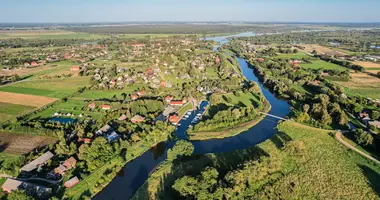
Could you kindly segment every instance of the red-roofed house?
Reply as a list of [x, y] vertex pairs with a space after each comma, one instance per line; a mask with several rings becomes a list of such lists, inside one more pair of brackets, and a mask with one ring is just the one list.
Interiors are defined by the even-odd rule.
[[160, 84], [161, 87], [166, 87], [166, 81], [161, 81]]
[[93, 139], [89, 138], [78, 138], [77, 142], [78, 141], [79, 142], [83, 142], [87, 144], [88, 144], [92, 143]]
[[221, 60], [220, 59], [218, 56], [215, 58], [215, 62], [218, 64], [219, 64]]
[[71, 179], [64, 183], [64, 185], [66, 188], [70, 188], [78, 184], [79, 182], [79, 180], [76, 176], [72, 178]]
[[80, 70], [80, 66], [71, 66], [70, 69], [70, 71], [79, 71]]
[[168, 103], [169, 103], [173, 100], [173, 96], [169, 95], [165, 97], [165, 101]]
[[89, 108], [94, 109], [96, 106], [96, 104], [94, 103], [90, 103], [88, 106]]
[[131, 95], [131, 100], [133, 100], [133, 101], [138, 99], [138, 95], [134, 94]]
[[264, 62], [266, 60], [263, 58], [257, 58], [256, 60], [259, 62]]
[[177, 124], [180, 119], [177, 114], [175, 114], [170, 116], [169, 117], [169, 122], [173, 124]]
[[38, 64], [37, 62], [31, 62], [31, 64], [30, 65], [35, 67], [39, 65]]
[[182, 102], [183, 104], [187, 103], [187, 98], [185, 97], [182, 98]]
[[103, 110], [110, 110], [111, 108], [111, 106], [107, 104], [104, 104], [101, 106]]
[[133, 48], [140, 48], [145, 47], [145, 44], [132, 44]]
[[132, 123], [139, 123], [144, 121], [145, 119], [145, 118], [139, 115], [135, 115], [131, 120]]
[[145, 95], [145, 91], [139, 91], [135, 93], [139, 96], [144, 96]]
[[178, 106], [182, 106], [183, 104], [183, 102], [181, 101], [175, 100], [173, 101], [174, 100], [170, 101], [170, 105]]

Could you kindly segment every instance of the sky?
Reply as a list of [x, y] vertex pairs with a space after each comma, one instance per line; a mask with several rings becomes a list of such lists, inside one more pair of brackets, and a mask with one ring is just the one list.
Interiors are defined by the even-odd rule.
[[41, 22], [56, 23], [112, 22], [151, 21], [238, 21], [261, 22], [380, 22], [380, 0], [0, 0], [0, 23], [16, 23], [20, 22], [25, 23], [30, 22], [37, 23]]

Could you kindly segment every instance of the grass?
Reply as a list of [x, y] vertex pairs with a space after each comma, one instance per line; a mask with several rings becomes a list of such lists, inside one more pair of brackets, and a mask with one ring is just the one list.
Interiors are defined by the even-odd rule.
[[[221, 103], [223, 103], [227, 105], [239, 105], [247, 107], [253, 104], [258, 104], [260, 101], [257, 94], [256, 96], [255, 94], [249, 92], [245, 93], [240, 91], [237, 91], [238, 96], [237, 96], [232, 93], [229, 93], [220, 95], [218, 95], [222, 97], [221, 99]], [[225, 101], [230, 98], [230, 102]], [[242, 104], [244, 105], [241, 105]]]
[[[368, 199], [378, 199], [380, 179], [380, 167], [355, 152], [348, 150], [331, 136], [329, 130], [323, 130], [288, 121], [278, 125], [278, 133], [272, 138], [254, 147], [247, 149], [224, 153], [200, 155], [173, 162], [166, 161], [154, 171], [150, 177], [136, 193], [132, 199], [173, 199], [178, 199], [178, 194], [171, 187], [176, 179], [187, 175], [194, 176], [207, 166], [215, 167], [219, 172], [221, 178], [231, 170], [237, 171], [241, 169], [245, 162], [258, 159], [256, 155], [261, 154], [260, 160], [264, 157], [278, 163], [277, 171], [261, 177], [260, 180], [249, 183], [250, 190], [236, 191], [236, 194], [247, 195], [243, 199]], [[258, 170], [262, 172], [267, 170], [260, 166], [252, 165], [252, 173]], [[297, 146], [302, 147], [297, 150], [292, 149]], [[246, 177], [242, 174], [235, 174], [239, 176]]]
[[305, 58], [309, 57], [308, 55], [301, 51], [299, 51], [296, 53], [284, 54], [278, 53], [276, 57], [275, 55], [275, 58], [282, 58], [297, 59]]
[[31, 110], [35, 109], [35, 107], [22, 105], [8, 103], [0, 102], [0, 113], [8, 115], [11, 115], [16, 116], [22, 114]]
[[86, 90], [82, 93], [75, 96], [75, 98], [90, 99], [96, 99], [101, 98], [110, 99], [114, 96], [116, 95], [119, 98], [121, 98], [121, 94], [124, 93], [128, 94], [135, 93], [133, 92], [139, 88], [141, 88], [145, 85], [141, 84], [134, 84], [129, 86], [125, 86], [125, 88], [121, 90]]
[[53, 105], [55, 106], [49, 107], [49, 108], [30, 116], [29, 119], [31, 120], [41, 118], [50, 118], [52, 117], [54, 113], [58, 112], [65, 113], [69, 113], [73, 114], [77, 116], [81, 114], [85, 114], [91, 116], [96, 119], [100, 119], [102, 117], [102, 113], [95, 110], [91, 110], [87, 111], [88, 110], [82, 110], [82, 108], [87, 108], [88, 103], [87, 103], [82, 100], [81, 100], [70, 99], [65, 102], [60, 102]]
[[344, 71], [348, 69], [336, 64], [328, 62], [322, 60], [318, 60], [316, 61], [312, 61], [312, 63], [311, 64], [301, 63], [301, 65], [299, 65], [303, 68], [310, 69], [320, 69], [333, 70], [337, 70]]
[[29, 39], [80, 39], [92, 40], [108, 38], [108, 36], [85, 33], [80, 33], [65, 31], [59, 31], [61, 30], [56, 31], [36, 30], [31, 31], [29, 30], [27, 31], [1, 31], [0, 34], [0, 39], [10, 39], [14, 38]]
[[192, 104], [189, 102], [187, 103], [179, 109], [177, 113], [178, 113], [178, 116], [182, 117], [185, 113], [191, 109], [192, 109]]
[[17, 93], [44, 96], [57, 98], [61, 98], [69, 95], [77, 91], [79, 87], [85, 86], [89, 84], [89, 77], [71, 77], [67, 78], [54, 79], [40, 80], [35, 80], [22, 82], [18, 83], [8, 86], [0, 88], [0, 91], [10, 92]]

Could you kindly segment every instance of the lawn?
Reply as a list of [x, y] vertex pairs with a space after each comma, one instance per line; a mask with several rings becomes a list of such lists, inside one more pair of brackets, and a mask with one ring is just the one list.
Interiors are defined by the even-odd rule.
[[337, 70], [344, 71], [348, 69], [346, 68], [333, 63], [328, 62], [321, 60], [315, 60], [317, 61], [312, 61], [312, 63], [310, 64], [306, 63], [302, 63], [299, 65], [303, 68], [310, 69], [320, 69], [333, 70]]
[[32, 110], [36, 108], [36, 107], [21, 105], [8, 103], [0, 102], [0, 113], [8, 115], [12, 115], [15, 116], [20, 115], [27, 112]]
[[82, 77], [74, 77], [54, 79], [38, 80], [27, 81], [18, 83], [8, 86], [0, 88], [0, 91], [10, 92], [17, 93], [44, 96], [57, 98], [61, 98], [72, 94], [77, 91], [79, 87], [83, 87], [84, 86], [89, 85], [89, 77]]
[[192, 109], [192, 105], [190, 102], [186, 104], [179, 109], [177, 113], [178, 113], [178, 117], [179, 115], [180, 117], [184, 115], [185, 113], [191, 109]]
[[[247, 149], [224, 153], [200, 155], [190, 157], [173, 163], [166, 161], [154, 171], [150, 177], [136, 193], [132, 199], [178, 199], [178, 193], [171, 188], [175, 180], [186, 175], [193, 176], [197, 175], [208, 166], [216, 168], [219, 173], [219, 180], [233, 170], [237, 179], [245, 182], [233, 188], [229, 188], [229, 184], [222, 185], [226, 192], [230, 189], [235, 191], [234, 195], [239, 195], [240, 199], [378, 199], [380, 179], [380, 166], [368, 160], [355, 152], [348, 150], [331, 136], [328, 134], [332, 131], [318, 129], [292, 122], [282, 122], [278, 127], [279, 132], [270, 139], [254, 147]], [[275, 167], [269, 174], [268, 164]], [[260, 161], [257, 163], [243, 164], [251, 161]], [[243, 174], [243, 166], [248, 174]], [[240, 184], [231, 180], [231, 184]]]

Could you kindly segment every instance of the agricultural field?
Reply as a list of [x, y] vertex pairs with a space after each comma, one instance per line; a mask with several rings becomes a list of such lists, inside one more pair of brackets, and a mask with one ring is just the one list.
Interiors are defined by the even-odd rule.
[[17, 116], [23, 114], [36, 108], [37, 107], [27, 106], [23, 105], [15, 104], [0, 102], [0, 115], [4, 115]]
[[311, 64], [307, 63], [302, 63], [299, 65], [303, 68], [310, 69], [320, 69], [333, 70], [337, 70], [344, 71], [348, 69], [346, 68], [341, 66], [333, 63], [328, 62], [321, 60], [315, 60], [317, 61], [312, 61], [312, 63]]
[[351, 74], [351, 78], [348, 82], [334, 81], [345, 88], [347, 94], [358, 94], [364, 97], [367, 97], [375, 99], [380, 99], [380, 94], [379, 90], [380, 86], [380, 79], [376, 77], [374, 77], [364, 73], [353, 73]]
[[296, 59], [308, 58], [309, 56], [303, 52], [301, 51], [296, 52], [298, 53], [292, 53], [286, 54], [278, 53], [276, 57], [275, 55], [275, 58], [281, 58]]
[[79, 77], [59, 78], [55, 79], [37, 80], [33, 80], [21, 82], [0, 88], [0, 91], [15, 93], [26, 94], [30, 94], [34, 95], [50, 97], [55, 98], [61, 98], [69, 95], [77, 91], [79, 87], [85, 86], [89, 84], [89, 77], [83, 77], [77, 76]]
[[337, 56], [343, 56], [347, 55], [347, 54], [341, 51], [327, 47], [315, 44], [300, 44], [301, 47], [305, 48], [304, 50], [310, 53], [313, 53], [311, 52], [315, 51], [319, 54], [325, 54]]
[[48, 145], [54, 143], [58, 140], [57, 139], [49, 137], [41, 136], [35, 136], [22, 134], [12, 133], [1, 132], [0, 135], [0, 144], [2, 152], [14, 154], [23, 154], [27, 153], [36, 148]]
[[77, 65], [79, 65], [78, 64], [72, 61], [59, 61], [61, 62], [57, 62], [46, 64], [48, 65], [38, 67], [30, 68], [19, 68], [7, 70], [2, 70], [0, 71], [0, 75], [5, 75], [7, 76], [16, 74], [20, 76], [32, 76], [32, 78], [39, 78], [45, 76], [50, 76], [66, 74], [77, 74], [77, 72], [74, 72], [70, 71], [70, 66]]
[[91, 40], [91, 39], [95, 40], [96, 39], [101, 39], [108, 38], [106, 37], [108, 36], [85, 33], [73, 32], [69, 31], [57, 30], [1, 30], [0, 33], [0, 39], [9, 39], [13, 38], [30, 39], [82, 39]]
[[378, 63], [369, 62], [357, 61], [358, 62], [353, 62], [353, 64], [358, 65], [364, 67], [366, 71], [371, 73], [376, 74], [379, 72], [380, 72], [380, 64]]
[[37, 107], [41, 107], [47, 104], [49, 104], [54, 102], [58, 99], [53, 98], [37, 96], [33, 95], [21, 94], [6, 92], [0, 92], [0, 102], [4, 103], [17, 104], [27, 106]]

